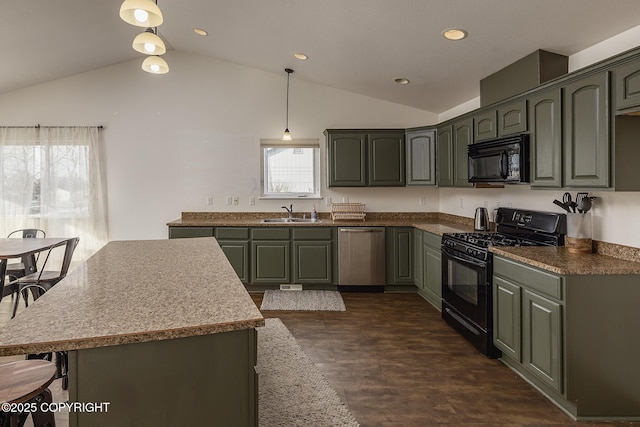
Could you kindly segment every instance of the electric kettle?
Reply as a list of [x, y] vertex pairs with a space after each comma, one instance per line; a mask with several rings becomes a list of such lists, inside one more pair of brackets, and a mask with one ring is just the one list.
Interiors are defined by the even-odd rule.
[[489, 221], [488, 212], [486, 208], [482, 207], [478, 207], [475, 212], [474, 221], [474, 230], [479, 231], [489, 231]]

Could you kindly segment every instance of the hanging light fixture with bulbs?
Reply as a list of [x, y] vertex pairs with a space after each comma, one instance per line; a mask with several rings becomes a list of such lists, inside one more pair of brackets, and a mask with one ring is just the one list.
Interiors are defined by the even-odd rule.
[[163, 17], [162, 13], [157, 5], [157, 0], [124, 0], [120, 9], [120, 16], [125, 22], [138, 27], [147, 27], [144, 32], [135, 37], [132, 44], [133, 49], [141, 53], [149, 56], [145, 58], [142, 64], [142, 69], [147, 72], [154, 74], [165, 74], [170, 70], [167, 62], [159, 56], [166, 53], [166, 47], [163, 41], [157, 34], [157, 27], [163, 23]]
[[288, 141], [292, 140], [291, 134], [288, 127], [289, 104], [289, 90], [290, 74], [294, 72], [294, 70], [289, 68], [285, 68], [284, 70], [287, 74], [287, 79], [286, 102], [286, 124], [282, 139], [284, 141]]

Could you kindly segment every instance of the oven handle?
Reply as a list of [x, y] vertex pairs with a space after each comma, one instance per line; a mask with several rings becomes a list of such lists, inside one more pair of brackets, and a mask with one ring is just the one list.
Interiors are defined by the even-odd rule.
[[457, 260], [465, 263], [474, 265], [479, 267], [484, 268], [488, 265], [486, 262], [480, 261], [470, 257], [464, 257], [459, 255], [453, 254], [455, 253], [446, 247], [442, 247], [442, 252], [446, 254], [449, 257], [455, 260]]

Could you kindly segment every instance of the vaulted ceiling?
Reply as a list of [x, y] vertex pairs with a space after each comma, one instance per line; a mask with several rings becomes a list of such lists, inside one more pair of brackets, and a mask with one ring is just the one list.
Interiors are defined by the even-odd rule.
[[[638, 25], [640, 14], [640, 0], [232, 0], [158, 0], [165, 19], [158, 31], [170, 48], [209, 56], [284, 75], [285, 66], [295, 70], [292, 78], [313, 82], [437, 113], [447, 110], [479, 95], [479, 80], [540, 48], [568, 56]], [[0, 93], [141, 57], [131, 47], [131, 40], [142, 30], [122, 22], [118, 15], [121, 0], [21, 0], [3, 2], [0, 15]], [[442, 38], [442, 30], [453, 27], [466, 29], [469, 37], [455, 43]], [[209, 31], [208, 37], [197, 36], [192, 30], [195, 26]], [[295, 52], [304, 52], [310, 58], [304, 62], [293, 58]], [[410, 79], [410, 85], [398, 85], [392, 80], [399, 77]]]

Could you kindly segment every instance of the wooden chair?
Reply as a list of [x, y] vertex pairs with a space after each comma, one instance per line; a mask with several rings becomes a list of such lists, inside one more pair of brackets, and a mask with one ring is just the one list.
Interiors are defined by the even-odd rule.
[[52, 394], [48, 388], [56, 376], [56, 367], [50, 362], [39, 360], [24, 360], [0, 365], [0, 402], [11, 404], [23, 404], [29, 406], [33, 405], [36, 410], [32, 412], [6, 412], [0, 409], [0, 427], [6, 427], [23, 426], [30, 413], [35, 427], [55, 427], [54, 411], [42, 411], [41, 404], [46, 403], [52, 403]]

